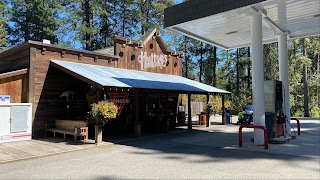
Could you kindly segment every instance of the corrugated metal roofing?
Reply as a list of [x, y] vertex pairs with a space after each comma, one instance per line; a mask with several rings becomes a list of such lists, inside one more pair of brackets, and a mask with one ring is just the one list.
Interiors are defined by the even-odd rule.
[[85, 64], [81, 63], [68, 62], [55, 60], [51, 60], [51, 62], [78, 75], [86, 78], [91, 80], [104, 87], [120, 87], [127, 88], [150, 89], [167, 90], [188, 92], [201, 93], [221, 93], [226, 94], [230, 93], [230, 92], [207, 85], [202, 83], [185, 78], [180, 76], [155, 73], [139, 71], [107, 67], [102, 66]]

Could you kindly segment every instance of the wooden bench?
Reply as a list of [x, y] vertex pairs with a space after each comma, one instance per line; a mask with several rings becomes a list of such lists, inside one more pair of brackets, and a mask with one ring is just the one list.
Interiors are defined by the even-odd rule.
[[66, 134], [73, 135], [74, 137], [74, 143], [75, 141], [76, 143], [78, 135], [81, 139], [83, 136], [86, 143], [88, 140], [88, 125], [87, 121], [75, 120], [56, 120], [53, 122], [47, 122], [46, 125], [46, 129], [45, 134], [47, 137], [47, 131], [53, 132], [54, 138], [56, 137], [56, 133], [62, 133], [64, 138], [65, 140], [66, 138]]

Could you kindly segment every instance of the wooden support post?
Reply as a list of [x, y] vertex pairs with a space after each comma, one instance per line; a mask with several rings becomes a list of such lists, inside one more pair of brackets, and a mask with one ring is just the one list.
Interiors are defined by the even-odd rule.
[[164, 121], [165, 125], [164, 123], [165, 128], [164, 126], [166, 133], [169, 129], [169, 122], [170, 124], [169, 120], [169, 116], [168, 109], [169, 111], [168, 106], [168, 93], [165, 93], [165, 99], [164, 104], [165, 102], [164, 106], [166, 111], [165, 112], [165, 121], [164, 119], [165, 123]]
[[226, 124], [225, 111], [225, 106], [224, 99], [224, 95], [222, 95], [222, 123], [223, 125]]
[[210, 119], [209, 121], [210, 117], [210, 114], [208, 106], [209, 104], [209, 94], [207, 94], [206, 99], [207, 105], [207, 109], [206, 122], [206, 127], [209, 127]]
[[191, 108], [191, 94], [188, 94], [188, 129], [191, 130], [192, 128], [192, 123]]
[[141, 136], [141, 129], [140, 114], [140, 98], [139, 93], [137, 90], [135, 93], [136, 104], [135, 102], [136, 108], [136, 112], [134, 126], [134, 135], [137, 137]]
[[102, 143], [102, 131], [103, 125], [98, 125], [97, 123], [95, 126], [95, 144], [97, 145]]

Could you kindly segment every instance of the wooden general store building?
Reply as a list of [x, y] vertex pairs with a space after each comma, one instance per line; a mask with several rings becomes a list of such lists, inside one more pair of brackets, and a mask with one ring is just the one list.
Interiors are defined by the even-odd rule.
[[[141, 132], [161, 130], [176, 123], [179, 101], [179, 94], [225, 94], [229, 92], [181, 77], [183, 54], [168, 49], [155, 29], [141, 41], [135, 41], [121, 37], [114, 37], [114, 46], [96, 51], [77, 50], [41, 42], [29, 41], [0, 53], [0, 95], [10, 95], [12, 103], [32, 103], [33, 107], [33, 129], [33, 137], [44, 137], [46, 123], [57, 119], [80, 120], [87, 120], [91, 118], [87, 113], [90, 109], [90, 103], [105, 99], [116, 102], [121, 107], [117, 119], [111, 121], [105, 126], [107, 133], [121, 134], [126, 133], [135, 133], [138, 137]], [[188, 122], [191, 129], [191, 115]], [[89, 135], [92, 129], [89, 122]]]

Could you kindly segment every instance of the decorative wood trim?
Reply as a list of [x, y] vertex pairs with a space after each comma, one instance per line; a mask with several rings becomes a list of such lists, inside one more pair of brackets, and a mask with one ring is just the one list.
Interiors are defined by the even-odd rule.
[[40, 42], [35, 41], [31, 41], [29, 40], [26, 44], [32, 47], [40, 48], [45, 47], [47, 51], [52, 51], [57, 52], [66, 51], [66, 54], [71, 54], [76, 55], [82, 52], [83, 56], [90, 57], [99, 56], [100, 59], [110, 59], [114, 61], [116, 61], [120, 58], [118, 56], [106, 54], [101, 53], [92, 51], [76, 49], [68, 48], [56, 45], [50, 44], [44, 44]]
[[5, 73], [0, 74], [0, 79], [4, 79], [10, 77], [21, 75], [27, 74], [28, 70], [27, 67], [26, 69], [16, 70], [18, 71], [13, 71]]
[[78, 59], [81, 60], [83, 56], [83, 54], [81, 52], [78, 56]]
[[44, 55], [45, 55], [46, 49], [46, 47], [42, 47], [41, 54]]
[[66, 53], [65, 51], [61, 51], [61, 58], [64, 58]]
[[[35, 93], [35, 68], [36, 56], [37, 52], [36, 48], [30, 47], [30, 57], [29, 61], [28, 76], [28, 81], [27, 90], [28, 88], [27, 97], [28, 95], [27, 101], [28, 103], [32, 103], [32, 123], [34, 126], [35, 112], [35, 101], [34, 97]], [[34, 137], [35, 133], [33, 130], [33, 135]], [[35, 127], [31, 128], [34, 129], [34, 128]]]

